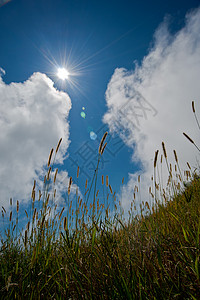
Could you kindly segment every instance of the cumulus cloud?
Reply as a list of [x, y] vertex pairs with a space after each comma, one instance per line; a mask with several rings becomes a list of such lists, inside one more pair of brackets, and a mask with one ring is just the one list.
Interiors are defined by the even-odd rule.
[[[71, 107], [71, 100], [67, 94], [56, 89], [53, 82], [46, 75], [39, 73], [34, 73], [28, 80], [22, 83], [16, 83], [6, 84], [0, 76], [0, 143], [1, 147], [0, 152], [0, 181], [1, 183], [0, 196], [1, 205], [7, 206], [8, 201], [10, 197], [21, 200], [29, 200], [34, 178], [40, 186], [41, 177], [44, 176], [48, 158], [51, 148], [55, 148], [60, 138], [64, 138], [57, 154], [56, 163], [62, 164], [66, 156], [67, 149], [69, 145], [69, 126], [67, 118]], [[66, 178], [69, 174], [64, 174]]]
[[[198, 153], [191, 143], [186, 140], [182, 133], [186, 132], [193, 140], [198, 142], [199, 138], [199, 134], [191, 108], [191, 101], [195, 100], [197, 113], [198, 111], [200, 116], [200, 86], [199, 82], [200, 74], [200, 8], [186, 15], [184, 27], [174, 35], [169, 32], [167, 20], [164, 20], [155, 33], [153, 46], [149, 51], [148, 55], [144, 57], [140, 66], [136, 62], [135, 69], [130, 71], [123, 68], [117, 68], [114, 73], [108, 85], [106, 93], [107, 111], [103, 118], [104, 122], [108, 124], [111, 132], [117, 132], [128, 146], [133, 149], [133, 159], [141, 162], [142, 167], [139, 173], [142, 173], [143, 189], [145, 196], [144, 201], [148, 200], [147, 190], [150, 184], [150, 179], [153, 172], [153, 160], [155, 151], [158, 149], [162, 152], [161, 142], [164, 141], [167, 149], [169, 159], [174, 163], [173, 152], [173, 148], [177, 151], [180, 163], [183, 169], [185, 169], [187, 160], [196, 167], [196, 160]], [[137, 182], [136, 174], [129, 174], [130, 179], [127, 185], [122, 188], [122, 201], [125, 208], [132, 198], [134, 187]]]

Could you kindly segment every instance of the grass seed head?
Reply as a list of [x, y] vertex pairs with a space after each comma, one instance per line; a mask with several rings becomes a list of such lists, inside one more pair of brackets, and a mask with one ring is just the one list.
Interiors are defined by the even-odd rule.
[[87, 189], [88, 180], [86, 179], [85, 185], [85, 189]]
[[19, 211], [19, 201], [17, 199], [17, 214]]
[[50, 179], [51, 167], [50, 167], [48, 171], [47, 177], [47, 181], [51, 180]]
[[103, 147], [101, 151], [101, 155], [102, 155], [107, 145], [107, 142], [106, 142]]
[[140, 183], [140, 175], [138, 175], [138, 183]]
[[101, 154], [101, 152], [103, 145], [104, 142], [108, 133], [109, 132], [105, 132], [100, 143], [99, 148], [99, 154]]
[[52, 148], [49, 155], [48, 164], [48, 168], [50, 165], [52, 156], [54, 149]]
[[57, 146], [56, 150], [56, 154], [58, 152], [60, 145], [62, 141], [62, 138], [60, 138], [60, 139]]
[[54, 179], [54, 184], [56, 181], [57, 174], [58, 172], [58, 167], [55, 172]]
[[173, 150], [176, 163], [177, 162], [178, 164], [178, 158], [177, 157], [176, 150]]
[[154, 164], [154, 168], [156, 168], [157, 159], [159, 150], [158, 149], [155, 153]]
[[187, 134], [183, 132], [183, 134], [193, 145], [194, 143], [194, 142]]
[[165, 145], [163, 141], [162, 143], [163, 152], [165, 157], [166, 159], [167, 157], [167, 155]]
[[79, 176], [79, 165], [77, 168], [77, 179]]
[[12, 212], [11, 210], [10, 215], [9, 221], [11, 222], [12, 218]]
[[192, 108], [194, 114], [195, 112], [194, 101], [192, 101]]
[[70, 177], [69, 181], [68, 192], [68, 196], [70, 193], [72, 182], [72, 177]]

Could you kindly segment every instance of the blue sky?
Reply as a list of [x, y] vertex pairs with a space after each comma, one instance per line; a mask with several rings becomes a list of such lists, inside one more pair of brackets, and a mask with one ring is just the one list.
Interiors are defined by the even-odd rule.
[[[1, 204], [7, 206], [9, 198], [22, 200], [30, 199], [31, 187], [35, 178], [40, 188], [40, 180], [45, 173], [45, 167], [51, 147], [55, 148], [60, 137], [63, 141], [57, 160], [60, 173], [58, 183], [62, 193], [67, 186], [69, 176], [73, 177], [75, 183], [83, 194], [86, 177], [92, 178], [99, 142], [105, 131], [109, 131], [108, 144], [103, 157], [105, 162], [100, 165], [99, 175], [109, 175], [110, 183], [123, 203], [124, 207], [128, 207], [139, 174], [143, 175], [144, 197], [148, 197], [146, 193], [153, 168], [154, 151], [161, 148], [162, 139], [166, 142], [171, 152], [174, 148], [179, 150], [183, 170], [188, 159], [195, 166], [196, 153], [182, 136], [182, 131], [187, 131], [194, 139], [198, 137], [191, 111], [191, 101], [194, 100], [198, 108], [200, 93], [198, 80], [200, 73], [199, 49], [200, 43], [199, 29], [200, 21], [199, 1], [110, 1], [18, 0], [6, 1], [0, 0], [0, 64], [2, 80], [0, 86], [1, 105], [0, 112], [1, 129], [0, 140], [1, 147], [0, 160]], [[62, 82], [56, 77], [57, 67], [67, 67], [71, 73], [69, 80]], [[76, 164], [80, 165], [80, 178], [76, 181]], [[137, 99], [146, 110], [142, 110], [133, 102]], [[122, 188], [121, 183], [123, 176], [126, 182]], [[90, 137], [90, 132], [94, 132], [95, 140]], [[81, 112], [85, 112], [85, 118], [81, 117]]]

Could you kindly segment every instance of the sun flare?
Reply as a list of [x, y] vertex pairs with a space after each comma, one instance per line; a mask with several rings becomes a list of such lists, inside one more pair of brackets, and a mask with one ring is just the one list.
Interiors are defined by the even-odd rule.
[[64, 68], [58, 68], [57, 73], [57, 77], [58, 75], [59, 79], [64, 80], [68, 79], [70, 74], [68, 70]]

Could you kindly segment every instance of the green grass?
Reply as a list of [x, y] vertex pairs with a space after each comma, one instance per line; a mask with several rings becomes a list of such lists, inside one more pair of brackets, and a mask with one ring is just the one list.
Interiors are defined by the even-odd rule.
[[[183, 179], [177, 162], [176, 170], [179, 175], [179, 183], [172, 174], [171, 167], [165, 156], [169, 172], [169, 182], [170, 192], [160, 192], [161, 182], [157, 183], [156, 178], [157, 164], [154, 160], [154, 196], [150, 190], [151, 206], [147, 201], [141, 202], [141, 209], [140, 214], [136, 215], [136, 204], [140, 197], [140, 189], [134, 196], [128, 216], [124, 216], [121, 208], [108, 184], [104, 182], [99, 189], [104, 188], [105, 196], [105, 204], [100, 206], [97, 189], [98, 181], [98, 163], [91, 186], [86, 186], [86, 192], [82, 200], [77, 193], [73, 204], [70, 198], [70, 182], [68, 187], [67, 204], [63, 213], [53, 205], [48, 203], [55, 200], [55, 195], [51, 197], [47, 186], [44, 194], [36, 201], [35, 184], [32, 193], [32, 207], [30, 213], [26, 212], [27, 224], [24, 230], [20, 229], [17, 222], [18, 214], [14, 223], [10, 212], [3, 211], [2, 216], [4, 220], [6, 235], [2, 240], [2, 244], [0, 252], [0, 293], [1, 299], [200, 299], [200, 204], [200, 180], [196, 173], [191, 174], [189, 169], [185, 175], [190, 179], [190, 183], [183, 192], [180, 187], [180, 183]], [[99, 161], [102, 157], [103, 142], [99, 150]], [[51, 175], [53, 165], [47, 177]], [[115, 208], [110, 211], [110, 204]], [[6, 219], [10, 219], [7, 227]]]

